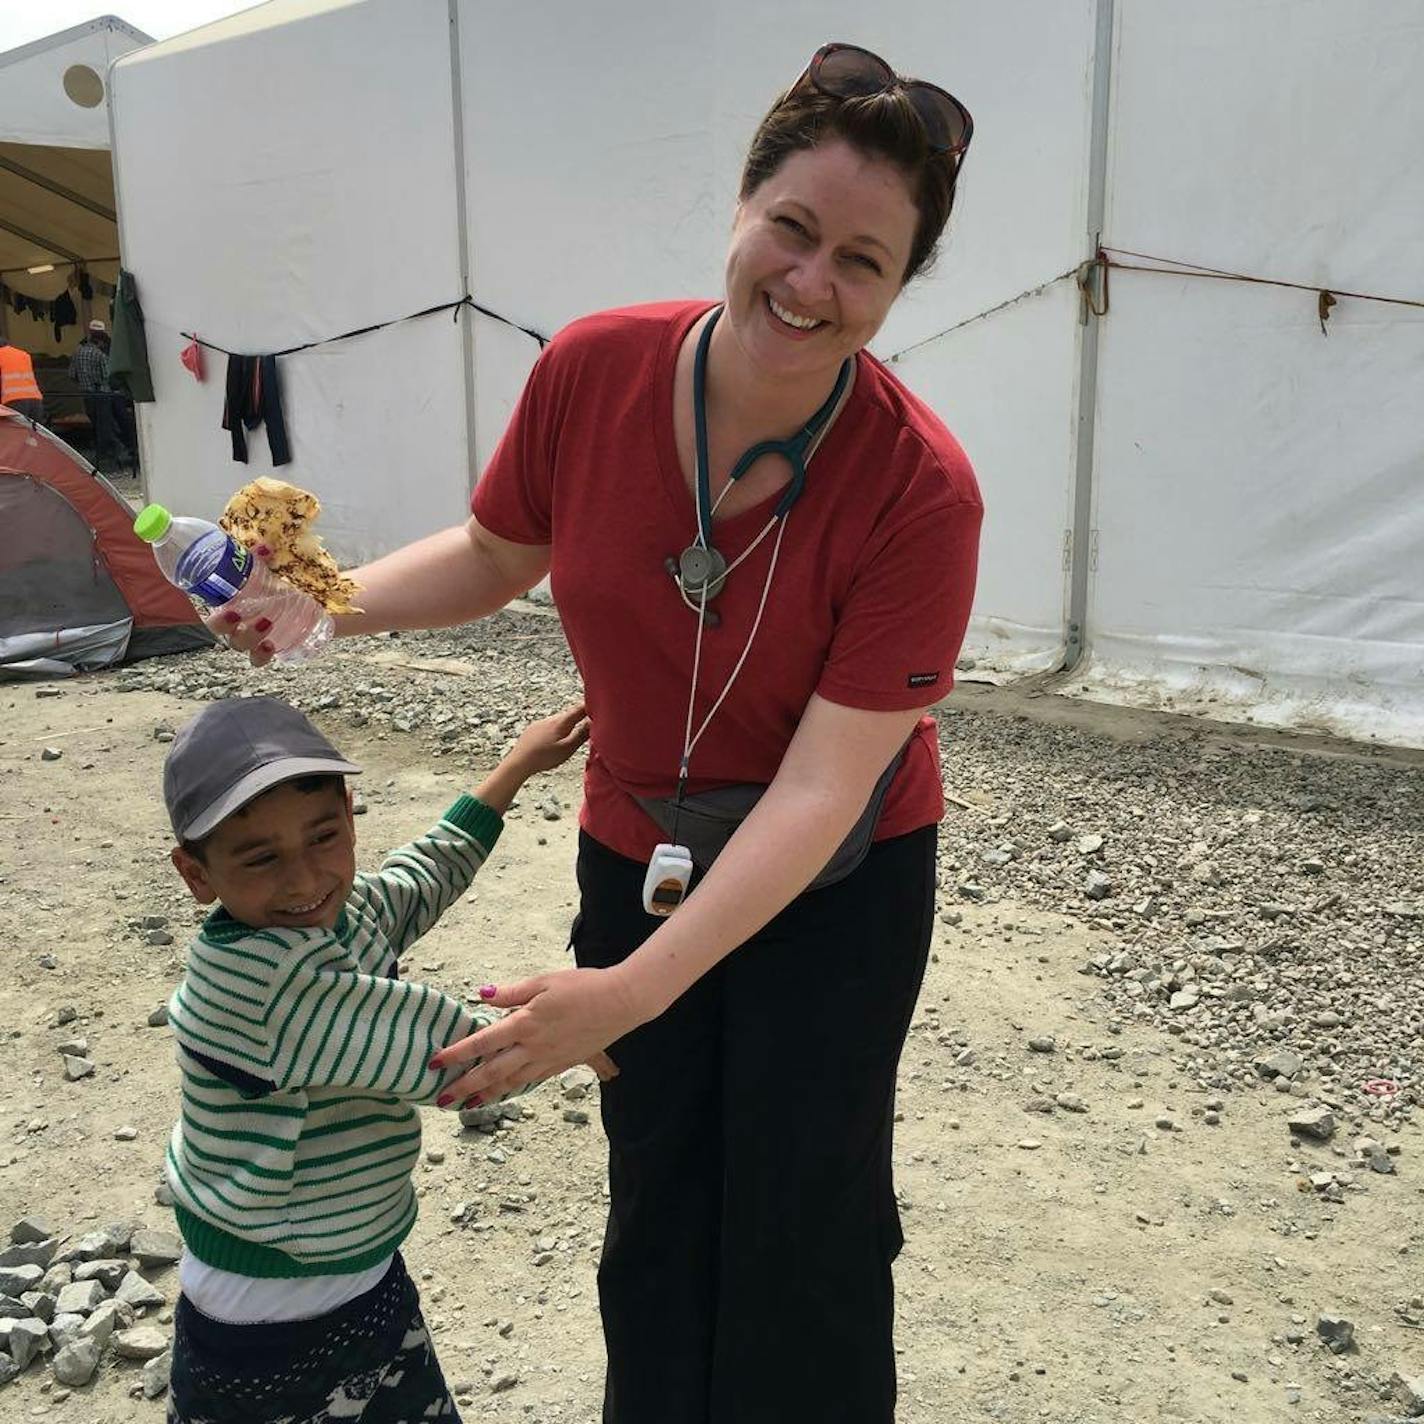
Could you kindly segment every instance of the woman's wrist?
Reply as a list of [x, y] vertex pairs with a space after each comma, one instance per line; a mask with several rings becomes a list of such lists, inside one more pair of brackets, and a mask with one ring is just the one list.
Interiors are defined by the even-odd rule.
[[656, 934], [626, 958], [608, 971], [616, 976], [629, 1007], [639, 1026], [658, 1017], [687, 990], [700, 974], [683, 975], [681, 964], [675, 954], [668, 952], [664, 935]]

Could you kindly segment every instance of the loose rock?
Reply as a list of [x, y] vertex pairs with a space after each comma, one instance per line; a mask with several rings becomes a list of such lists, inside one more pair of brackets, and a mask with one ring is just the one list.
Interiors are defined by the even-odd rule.
[[162, 1355], [155, 1356], [144, 1364], [141, 1375], [143, 1398], [154, 1399], [164, 1394], [168, 1389], [171, 1366], [171, 1351], [165, 1351]]
[[147, 1228], [142, 1228], [133, 1233], [129, 1250], [142, 1267], [149, 1268], [170, 1265], [178, 1262], [182, 1254], [182, 1241], [175, 1233]]
[[54, 1358], [53, 1371], [56, 1382], [71, 1387], [79, 1387], [87, 1384], [97, 1368], [101, 1352], [100, 1343], [91, 1339], [81, 1339], [64, 1347]]
[[154, 1326], [139, 1325], [115, 1333], [113, 1337], [113, 1351], [119, 1358], [141, 1360], [149, 1360], [163, 1354], [169, 1347], [169, 1341], [165, 1332]]
[[1350, 1351], [1355, 1346], [1355, 1325], [1345, 1318], [1322, 1314], [1317, 1321], [1317, 1332], [1324, 1341], [1332, 1353], [1339, 1355]]
[[1336, 1130], [1335, 1116], [1330, 1109], [1322, 1106], [1304, 1110], [1291, 1116], [1288, 1122], [1289, 1129], [1292, 1134], [1323, 1142], [1332, 1138]]
[[166, 1303], [166, 1296], [136, 1272], [130, 1270], [123, 1278], [115, 1293], [115, 1299], [136, 1308], [160, 1306]]

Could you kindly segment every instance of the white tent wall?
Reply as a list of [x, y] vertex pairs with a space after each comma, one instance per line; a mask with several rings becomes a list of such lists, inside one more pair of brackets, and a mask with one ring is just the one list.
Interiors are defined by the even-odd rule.
[[[870, 11], [844, 0], [767, 7], [740, 0], [709, 6], [682, 0], [652, 8], [638, 0], [528, 5], [509, 0], [463, 0], [458, 6], [472, 282], [480, 300], [524, 324], [550, 331], [586, 311], [617, 304], [718, 292], [744, 147], [770, 101], [829, 37], [861, 43], [955, 90], [972, 110], [979, 130], [938, 268], [908, 288], [872, 349], [883, 358], [925, 341], [897, 364], [897, 372], [941, 413], [974, 458], [989, 501], [979, 605], [970, 646], [997, 667], [1046, 667], [1062, 657], [1065, 599], [1062, 551], [1071, 493], [1077, 334], [1072, 286], [1061, 286], [938, 341], [935, 335], [1074, 266], [1084, 256], [1094, 0], [1013, 0], [990, 8], [964, 0], [936, 5], [900, 0]], [[537, 351], [532, 342], [485, 319], [476, 319], [476, 424], [479, 463], [490, 456]]]
[[[1322, 336], [1313, 293], [1115, 272], [1108, 316], [1085, 329], [1070, 271], [1090, 253], [1089, 184], [1095, 165], [1094, 86], [1111, 54], [1104, 238], [1109, 246], [1323, 285], [1416, 296], [1424, 93], [1410, 82], [1424, 55], [1424, 19], [1413, 0], [1205, 0], [1185, 11], [1146, 0], [972, 0], [750, 4], [470, 0], [280, 1], [119, 62], [114, 71], [120, 220], [146, 308], [159, 404], [145, 411], [145, 455], [154, 497], [209, 514], [242, 479], [269, 469], [260, 435], [250, 467], [233, 465], [220, 430], [222, 358], [198, 388], [175, 361], [182, 328], [234, 349], [268, 351], [470, 294], [487, 307], [545, 332], [604, 305], [718, 292], [742, 151], [765, 105], [828, 37], [861, 42], [960, 93], [977, 118], [975, 143], [939, 269], [906, 292], [874, 346], [957, 432], [979, 471], [988, 505], [979, 597], [966, 648], [989, 670], [1011, 674], [1060, 666], [1071, 615], [1083, 614], [1089, 653], [1074, 683], [1099, 695], [1424, 742], [1424, 612], [1417, 574], [1419, 441], [1410, 424], [1424, 352], [1421, 314], [1342, 299]], [[329, 541], [342, 559], [360, 559], [459, 519], [538, 352], [530, 338], [469, 312], [415, 322], [283, 361], [295, 462], [279, 471], [322, 495]], [[1109, 47], [1095, 38], [1105, 16], [1116, 17]]]
[[433, 316], [281, 359], [279, 364], [293, 461], [273, 470], [264, 429], [250, 436], [250, 464], [235, 464], [222, 422], [226, 357], [209, 350], [206, 382], [198, 385], [177, 360], [187, 330], [234, 352], [267, 353], [453, 300], [462, 290], [455, 180], [449, 26], [444, 0], [267, 5], [142, 52], [115, 67], [113, 78], [121, 233], [144, 307], [157, 404], [140, 407], [149, 496], [180, 511], [213, 517], [237, 485], [264, 473], [290, 479], [320, 495], [327, 541], [343, 560], [360, 561], [455, 521], [463, 514], [469, 489], [461, 328], [448, 316]]
[[[1102, 325], [1095, 472], [1097, 551], [1088, 622], [1093, 653], [1085, 684], [1096, 693], [1161, 700], [1172, 707], [1414, 743], [1424, 742], [1424, 513], [1419, 390], [1424, 364], [1424, 311], [1340, 299], [1322, 335], [1314, 292], [1114, 271], [1110, 312]], [[1288, 5], [1205, 0], [1188, 8], [1119, 0], [1106, 241], [1112, 246], [1240, 272], [1400, 296], [1424, 296], [1419, 259], [1424, 180], [1417, 139], [1424, 130], [1424, 16], [1415, 0], [1294, 0]]]

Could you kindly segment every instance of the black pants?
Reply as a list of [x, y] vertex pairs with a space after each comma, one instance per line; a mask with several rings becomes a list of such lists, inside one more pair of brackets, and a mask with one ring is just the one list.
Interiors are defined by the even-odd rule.
[[[862, 866], [840, 883], [802, 896], [656, 1019], [610, 1046], [621, 1075], [602, 1087], [602, 1115], [609, 1143], [610, 1210], [599, 1281], [608, 1364], [603, 1418], [615, 1424], [890, 1424], [895, 1406], [892, 1262], [903, 1244], [892, 1182], [893, 1103], [897, 1067], [925, 966], [933, 917], [935, 830], [930, 827], [874, 845]], [[645, 868], [583, 835], [577, 862], [582, 905], [571, 938], [580, 965], [605, 966], [622, 960], [659, 925], [640, 904]]]
[[96, 465], [109, 458], [121, 461], [131, 461], [137, 444], [131, 407], [120, 393], [96, 390], [85, 392], [83, 396], [86, 413], [91, 423], [94, 439], [94, 461]]

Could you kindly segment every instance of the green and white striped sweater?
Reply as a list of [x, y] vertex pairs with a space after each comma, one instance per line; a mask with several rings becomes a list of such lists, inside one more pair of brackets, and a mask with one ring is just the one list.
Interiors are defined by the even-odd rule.
[[420, 1153], [419, 1104], [429, 1103], [463, 1070], [429, 1071], [430, 1054], [494, 1018], [426, 986], [396, 978], [396, 959], [465, 891], [503, 829], [498, 813], [463, 795], [429, 833], [390, 854], [377, 873], [357, 876], [335, 930], [253, 929], [219, 910], [208, 918], [189, 952], [184, 979], [168, 1004], [182, 1076], [182, 1109], [167, 1152], [166, 1172], [185, 1244], [200, 1261], [253, 1278], [360, 1272], [397, 1249], [417, 1216], [411, 1175]]

